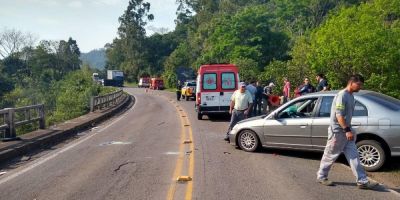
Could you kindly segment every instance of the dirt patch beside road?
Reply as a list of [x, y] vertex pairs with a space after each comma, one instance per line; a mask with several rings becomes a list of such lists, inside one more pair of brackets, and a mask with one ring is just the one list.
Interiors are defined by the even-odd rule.
[[377, 172], [369, 172], [368, 175], [375, 180], [386, 185], [392, 189], [395, 190], [400, 193], [400, 157], [396, 157], [394, 158], [393, 158], [388, 162], [384, 168]]

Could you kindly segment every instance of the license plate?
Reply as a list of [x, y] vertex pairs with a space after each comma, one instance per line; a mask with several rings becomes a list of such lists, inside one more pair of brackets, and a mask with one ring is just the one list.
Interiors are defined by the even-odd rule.
[[206, 96], [206, 100], [209, 101], [213, 101], [214, 100], [214, 96]]

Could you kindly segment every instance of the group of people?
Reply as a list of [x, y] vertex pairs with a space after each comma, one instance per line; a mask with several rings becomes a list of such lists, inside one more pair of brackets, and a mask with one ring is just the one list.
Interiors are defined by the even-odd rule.
[[[245, 83], [245, 88], [250, 94], [252, 98], [253, 102], [252, 110], [248, 113], [248, 117], [254, 116], [262, 114], [266, 114], [275, 109], [277, 105], [274, 105], [271, 98], [275, 96], [273, 93], [275, 85], [273, 82], [263, 85], [261, 85], [260, 81], [250, 81], [250, 84]], [[308, 93], [324, 91], [330, 90], [329, 89], [328, 83], [323, 73], [316, 75], [317, 86], [315, 88], [311, 83], [310, 78], [305, 78], [303, 84], [296, 88], [293, 95], [291, 95], [291, 83], [286, 76], [283, 80], [283, 84], [282, 95], [279, 95], [281, 98], [278, 104], [281, 103], [285, 103], [293, 97], [297, 97]]]
[[261, 114], [261, 112], [264, 114], [273, 109], [273, 106], [269, 98], [271, 98], [272, 92], [275, 85], [273, 82], [271, 82], [263, 87], [259, 81], [252, 81], [248, 84], [241, 82], [239, 84], [239, 89], [234, 92], [231, 97], [230, 107], [229, 112], [231, 115], [231, 119], [227, 134], [223, 140], [229, 141], [228, 134], [232, 128], [236, 125], [236, 123], [248, 117], [255, 116]]
[[327, 81], [324, 75], [325, 74], [318, 74], [316, 77], [317, 83], [317, 87], [314, 87], [311, 83], [309, 78], [307, 76], [304, 80], [303, 84], [296, 88], [294, 97], [295, 96], [296, 97], [310, 93], [324, 91], [329, 90], [328, 82]]
[[[224, 139], [228, 141], [229, 140], [228, 135], [229, 131], [236, 125], [236, 123], [248, 117], [256, 116], [262, 114], [266, 114], [270, 112], [275, 109], [277, 105], [273, 105], [271, 97], [274, 97], [273, 92], [275, 85], [272, 81], [267, 85], [262, 86], [259, 81], [250, 81], [250, 83], [241, 82], [239, 85], [239, 89], [234, 92], [231, 98], [231, 101], [229, 113], [231, 114], [231, 119], [227, 134]], [[316, 88], [311, 84], [309, 78], [305, 78], [304, 83], [295, 90], [295, 97], [309, 93], [329, 90], [329, 86], [324, 74], [321, 73], [316, 75], [316, 79], [318, 83]], [[291, 96], [291, 84], [287, 77], [283, 78], [282, 100], [278, 103], [285, 103], [290, 100]]]
[[[355, 142], [356, 140], [356, 135], [353, 128], [351, 126], [351, 121], [355, 104], [353, 93], [357, 92], [361, 89], [365, 79], [360, 75], [358, 74], [350, 76], [346, 88], [338, 92], [333, 101], [331, 109], [330, 124], [328, 131], [328, 138], [324, 153], [320, 163], [319, 169], [317, 173], [317, 182], [326, 186], [331, 186], [336, 185], [328, 179], [329, 172], [333, 164], [342, 152], [344, 153], [349, 163], [353, 173], [356, 178], [357, 187], [361, 189], [374, 189], [378, 184], [375, 182], [369, 180], [359, 160], [359, 156]], [[226, 137], [224, 139], [229, 142], [229, 133], [237, 122], [246, 118], [252, 110], [253, 104], [257, 104], [257, 97], [256, 95], [260, 88], [257, 82], [255, 86], [253, 81], [248, 85], [241, 81], [239, 89], [235, 91], [231, 98], [230, 109], [231, 119]], [[318, 85], [315, 91], [320, 91], [329, 90], [328, 85], [322, 74], [317, 75]], [[288, 101], [290, 97], [290, 82], [285, 77], [283, 90], [284, 96], [284, 101]], [[304, 79], [304, 86], [299, 90], [301, 91], [309, 93], [310, 87], [309, 79]]]
[[271, 82], [267, 85], [263, 85], [258, 81], [252, 81], [248, 84], [247, 84], [243, 82], [242, 85], [245, 85], [246, 92], [247, 90], [251, 96], [253, 103], [253, 105], [251, 111], [249, 111], [248, 115], [249, 117], [258, 115], [263, 114], [265, 114], [273, 109], [273, 106], [269, 100], [271, 97], [273, 89], [276, 85], [272, 82]]

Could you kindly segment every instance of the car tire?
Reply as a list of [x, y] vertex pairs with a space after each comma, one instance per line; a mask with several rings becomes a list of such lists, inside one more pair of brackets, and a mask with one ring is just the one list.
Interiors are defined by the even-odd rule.
[[361, 140], [356, 144], [359, 155], [360, 161], [365, 170], [370, 172], [379, 170], [384, 164], [386, 160], [386, 153], [382, 147], [381, 143], [378, 142], [374, 140]]
[[248, 152], [253, 152], [257, 150], [259, 146], [259, 141], [258, 137], [256, 133], [250, 130], [244, 130], [240, 132], [238, 136], [238, 144], [241, 149]]
[[200, 120], [202, 120], [202, 116], [204, 116], [198, 111], [197, 115], [197, 119]]

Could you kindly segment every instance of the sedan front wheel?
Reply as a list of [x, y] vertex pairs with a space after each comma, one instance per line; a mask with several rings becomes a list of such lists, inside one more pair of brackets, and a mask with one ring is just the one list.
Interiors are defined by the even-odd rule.
[[238, 138], [238, 143], [240, 148], [245, 151], [249, 152], [253, 152], [258, 149], [259, 144], [259, 140], [256, 134], [252, 131], [248, 130], [243, 130], [245, 131], [240, 132]]

